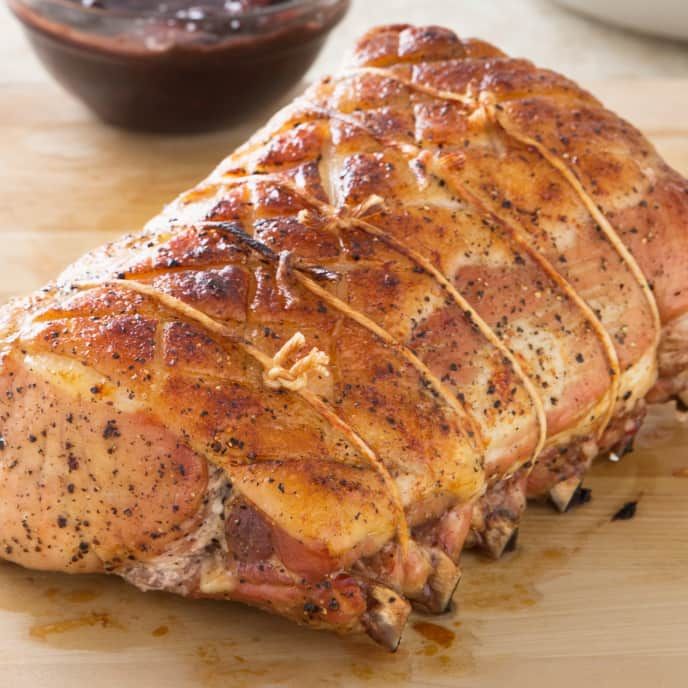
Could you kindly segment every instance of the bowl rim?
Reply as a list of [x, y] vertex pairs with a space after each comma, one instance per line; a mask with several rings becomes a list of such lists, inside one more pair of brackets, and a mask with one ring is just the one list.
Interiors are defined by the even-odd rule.
[[[140, 19], [150, 17], [173, 19], [180, 19], [176, 13], [180, 10], [169, 8], [167, 12], [161, 12], [159, 6], [165, 2], [157, 3], [155, 8], [126, 8], [87, 6], [73, 0], [14, 0], [14, 2], [26, 6], [35, 8], [48, 5], [57, 6], [76, 13], [90, 15], [94, 17], [125, 19]], [[227, 7], [228, 3], [213, 9], [212, 14], [203, 19], [211, 17], [230, 20], [235, 19], [260, 19], [291, 10], [299, 10], [303, 11], [314, 10], [330, 7], [345, 3], [350, 0], [287, 0], [274, 5], [253, 8], [247, 11], [232, 11]], [[196, 3], [192, 0], [187, 0], [184, 9], [189, 10], [202, 7], [202, 0]], [[203, 21], [189, 17], [186, 21]]]

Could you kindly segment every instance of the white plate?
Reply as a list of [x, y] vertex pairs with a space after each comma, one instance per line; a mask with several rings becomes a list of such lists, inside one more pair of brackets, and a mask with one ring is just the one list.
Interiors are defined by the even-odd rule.
[[677, 39], [688, 40], [688, 0], [556, 0], [558, 4], [610, 23], [645, 33], [654, 34]]

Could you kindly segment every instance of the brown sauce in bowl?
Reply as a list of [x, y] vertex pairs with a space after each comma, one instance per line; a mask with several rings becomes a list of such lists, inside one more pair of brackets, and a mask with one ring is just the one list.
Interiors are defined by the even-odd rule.
[[23, 24], [35, 51], [51, 74], [106, 122], [132, 129], [167, 132], [184, 132], [208, 130], [241, 121], [284, 94], [298, 82], [317, 55], [327, 35], [346, 13], [350, 0], [225, 0], [174, 0], [150, 2], [137, 0], [9, 0], [10, 7]]

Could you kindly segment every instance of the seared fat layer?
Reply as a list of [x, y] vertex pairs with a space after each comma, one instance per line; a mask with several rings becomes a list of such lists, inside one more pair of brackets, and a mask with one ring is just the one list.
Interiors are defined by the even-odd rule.
[[[683, 344], [688, 305], [688, 183], [664, 164], [641, 135], [573, 83], [476, 40], [462, 41], [445, 29], [392, 26], [364, 35], [348, 71], [317, 84], [139, 233], [86, 255], [39, 295], [0, 311], [0, 471], [0, 542], [6, 558], [35, 568], [116, 572], [142, 588], [241, 600], [311, 625], [343, 631], [364, 630], [387, 647], [396, 647], [411, 603], [427, 611], [445, 610], [460, 576], [457, 562], [466, 541], [498, 555], [513, 539], [527, 497], [548, 494], [564, 509], [595, 454], [629, 445], [644, 413], [643, 398], [683, 397], [688, 374]], [[659, 348], [659, 380], [655, 386], [660, 317], [667, 324]]]

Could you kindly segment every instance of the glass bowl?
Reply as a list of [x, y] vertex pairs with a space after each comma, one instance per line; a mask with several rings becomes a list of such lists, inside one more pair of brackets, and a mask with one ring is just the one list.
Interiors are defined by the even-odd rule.
[[8, 0], [9, 6], [22, 23], [32, 45], [45, 67], [66, 89], [79, 98], [105, 122], [131, 129], [165, 132], [186, 132], [207, 130], [243, 121], [253, 112], [280, 98], [299, 81], [319, 52], [329, 31], [345, 16], [350, 0], [146, 0]]

